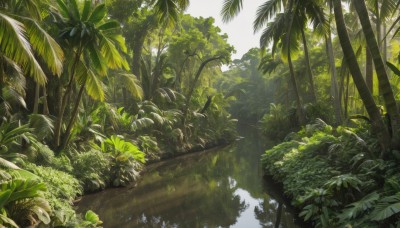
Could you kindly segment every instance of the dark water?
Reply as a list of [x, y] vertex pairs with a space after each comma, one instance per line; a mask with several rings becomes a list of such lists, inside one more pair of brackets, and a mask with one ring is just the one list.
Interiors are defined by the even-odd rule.
[[[149, 167], [149, 171], [144, 175], [142, 181], [134, 188], [126, 188], [112, 189], [84, 197], [78, 206], [78, 211], [92, 210], [99, 214], [104, 223], [104, 227], [241, 227], [283, 227], [288, 228], [297, 227], [294, 222], [294, 218], [280, 198], [280, 194], [274, 187], [263, 180], [259, 159], [265, 149], [273, 144], [262, 139], [254, 129], [248, 127], [239, 129], [239, 134], [244, 138], [227, 147], [188, 155], [153, 165]], [[279, 225], [275, 226], [278, 220]]]

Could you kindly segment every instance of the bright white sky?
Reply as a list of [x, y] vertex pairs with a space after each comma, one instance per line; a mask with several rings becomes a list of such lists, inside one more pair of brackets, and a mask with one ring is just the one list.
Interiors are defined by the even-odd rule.
[[254, 47], [259, 47], [260, 31], [256, 34], [253, 33], [253, 22], [255, 17], [256, 11], [258, 6], [262, 4], [266, 0], [256, 0], [244, 1], [243, 8], [239, 15], [232, 20], [231, 22], [227, 23], [223, 23], [220, 14], [221, 8], [222, 10], [223, 0], [191, 0], [189, 8], [186, 12], [191, 15], [197, 17], [201, 16], [204, 17], [214, 17], [216, 22], [215, 23], [222, 31], [222, 33], [227, 33], [229, 37], [228, 42], [235, 47], [236, 52], [231, 59], [238, 59], [250, 49]]

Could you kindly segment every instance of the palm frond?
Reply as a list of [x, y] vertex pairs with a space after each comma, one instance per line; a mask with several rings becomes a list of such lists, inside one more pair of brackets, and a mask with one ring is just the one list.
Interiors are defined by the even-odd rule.
[[116, 76], [120, 79], [118, 80], [131, 94], [131, 95], [135, 97], [135, 98], [142, 99], [143, 97], [143, 91], [141, 87], [140, 88], [140, 83], [136, 76], [132, 74], [124, 73], [120, 73]]
[[104, 86], [101, 80], [90, 70], [89, 70], [87, 74], [86, 86], [85, 87], [87, 92], [89, 96], [96, 100], [98, 100], [103, 101], [105, 97], [104, 88]]
[[161, 16], [160, 17], [160, 21], [161, 20], [169, 22], [175, 22], [178, 20], [178, 16], [179, 12], [185, 10], [189, 4], [189, 0], [157, 0], [154, 6], [156, 14]]
[[241, 10], [243, 7], [243, 0], [224, 0], [223, 6], [221, 12], [222, 18], [224, 22], [228, 22], [232, 20]]
[[26, 33], [25, 26], [20, 22], [5, 14], [0, 12], [0, 50], [5, 56], [13, 61], [17, 64], [21, 66], [25, 73], [34, 78], [34, 79], [38, 84], [43, 85], [45, 84], [47, 80], [46, 76], [43, 71], [33, 54], [32, 49], [26, 37]]
[[26, 18], [22, 18], [23, 23], [26, 27], [26, 31], [28, 35], [30, 43], [33, 49], [44, 61], [49, 67], [53, 74], [61, 75], [63, 68], [63, 64], [64, 54], [61, 48], [55, 40], [42, 28], [40, 26], [36, 21]]
[[29, 116], [29, 126], [33, 129], [34, 133], [39, 139], [43, 139], [49, 137], [54, 134], [54, 121], [49, 117], [45, 115], [37, 114], [32, 114], [30, 115]]
[[256, 18], [253, 24], [254, 31], [258, 31], [272, 18], [282, 10], [281, 8], [282, 4], [282, 0], [269, 0], [264, 3], [258, 7], [256, 14]]
[[101, 52], [102, 53], [109, 68], [114, 69], [124, 68], [125, 70], [129, 70], [129, 65], [125, 58], [122, 56], [112, 41], [112, 40], [104, 36], [102, 36], [100, 40], [100, 44]]

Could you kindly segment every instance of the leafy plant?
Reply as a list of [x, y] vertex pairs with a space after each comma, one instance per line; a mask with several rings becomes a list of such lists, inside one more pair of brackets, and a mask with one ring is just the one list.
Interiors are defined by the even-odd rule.
[[108, 184], [110, 177], [111, 156], [107, 154], [94, 150], [81, 153], [74, 157], [73, 162], [73, 173], [76, 178], [80, 181], [83, 187], [84, 191], [89, 192], [100, 190], [104, 189]]
[[142, 165], [145, 161], [145, 154], [135, 145], [120, 138], [120, 137], [114, 135], [102, 142], [101, 148], [103, 152], [112, 154], [111, 171], [111, 180], [114, 186], [125, 186], [129, 183], [137, 179], [139, 175], [139, 171], [142, 169]]
[[23, 226], [38, 225], [39, 223], [50, 224], [50, 217], [51, 209], [48, 202], [43, 198], [44, 194], [47, 190], [46, 185], [37, 180], [27, 179], [14, 179], [0, 184], [0, 208], [2, 215], [0, 218], [0, 224], [7, 224], [13, 227]]
[[82, 188], [78, 180], [69, 174], [61, 171], [56, 170], [50, 167], [37, 166], [33, 164], [27, 164], [26, 168], [39, 177], [39, 180], [45, 184], [48, 191], [43, 193], [44, 198], [48, 201], [52, 209], [52, 213], [50, 214], [53, 226], [58, 226], [76, 223], [76, 214], [72, 206], [73, 202], [77, 196], [82, 194]]

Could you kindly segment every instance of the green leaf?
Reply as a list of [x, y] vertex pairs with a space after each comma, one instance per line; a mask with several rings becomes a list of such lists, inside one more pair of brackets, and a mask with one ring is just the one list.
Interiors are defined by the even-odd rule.
[[93, 72], [89, 70], [87, 76], [86, 84], [85, 88], [89, 96], [96, 100], [104, 101], [105, 96], [104, 91], [104, 87], [102, 82]]
[[103, 30], [119, 29], [121, 28], [119, 22], [115, 20], [111, 20], [103, 24], [98, 26], [97, 28], [98, 30], [102, 30], [105, 31]]
[[66, 18], [68, 18], [68, 17], [72, 18], [72, 15], [70, 15], [68, 8], [63, 0], [56, 0], [58, 7], [62, 16]]
[[90, 11], [92, 3], [92, 0], [85, 0], [84, 5], [82, 12], [81, 19], [82, 21], [86, 21], [88, 18]]
[[2, 214], [0, 214], [0, 224], [9, 225], [5, 227], [19, 228], [19, 227], [12, 219], [7, 217], [6, 215]]
[[13, 190], [9, 189], [8, 190], [0, 192], [0, 208], [3, 208], [7, 203], [12, 193], [12, 191]]
[[393, 72], [395, 74], [398, 76], [400, 76], [400, 70], [393, 64], [387, 61], [386, 63], [387, 65]]
[[89, 222], [94, 225], [97, 225], [102, 223], [97, 214], [90, 210], [88, 210], [85, 214], [85, 220]]
[[100, 4], [94, 9], [88, 20], [89, 21], [93, 23], [93, 24], [97, 24], [99, 22], [106, 16], [107, 12], [105, 4]]
[[396, 195], [386, 197], [380, 200], [377, 205], [375, 209], [371, 214], [371, 220], [376, 221], [381, 221], [386, 219], [400, 212], [400, 194], [396, 194]]
[[49, 213], [45, 210], [44, 209], [44, 208], [37, 206], [35, 206], [32, 210], [38, 217], [43, 223], [47, 225], [48, 224], [52, 221], [51, 220]]

